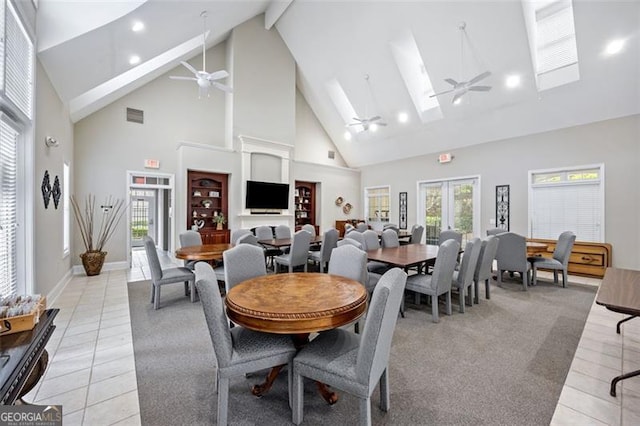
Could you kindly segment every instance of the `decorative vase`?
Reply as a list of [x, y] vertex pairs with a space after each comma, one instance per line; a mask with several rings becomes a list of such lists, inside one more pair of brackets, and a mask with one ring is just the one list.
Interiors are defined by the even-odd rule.
[[103, 266], [104, 262], [107, 252], [99, 251], [88, 251], [80, 255], [82, 262], [84, 268], [87, 276], [92, 276], [99, 275]]
[[216, 230], [223, 230], [223, 224], [221, 223], [216, 223]]

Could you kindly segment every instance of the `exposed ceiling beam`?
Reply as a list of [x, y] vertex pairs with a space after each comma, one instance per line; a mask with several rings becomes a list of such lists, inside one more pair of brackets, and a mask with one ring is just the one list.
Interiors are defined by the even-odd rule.
[[284, 1], [272, 1], [267, 8], [265, 12], [265, 29], [269, 30], [278, 20], [293, 1], [294, 0], [286, 0]]

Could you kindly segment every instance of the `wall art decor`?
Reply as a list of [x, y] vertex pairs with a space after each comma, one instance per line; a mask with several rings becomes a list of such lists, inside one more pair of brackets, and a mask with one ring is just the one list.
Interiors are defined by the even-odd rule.
[[51, 187], [49, 174], [47, 169], [45, 170], [41, 186], [41, 189], [44, 203], [45, 209], [47, 209], [50, 201], [52, 189]]
[[399, 192], [399, 229], [407, 229], [407, 192]]
[[497, 185], [496, 188], [496, 227], [508, 231], [510, 226], [509, 221], [510, 210], [509, 207], [509, 196], [510, 198], [509, 189], [510, 191], [509, 185]]
[[52, 198], [53, 196], [54, 208], [57, 209], [58, 207], [60, 198], [62, 193], [61, 190], [59, 179], [60, 178], [56, 175], [54, 179], [54, 183], [51, 192]]

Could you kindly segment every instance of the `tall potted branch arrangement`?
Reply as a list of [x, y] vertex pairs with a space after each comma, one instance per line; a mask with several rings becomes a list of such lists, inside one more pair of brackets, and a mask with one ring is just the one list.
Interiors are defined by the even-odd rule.
[[[98, 226], [94, 218], [96, 207], [95, 196], [89, 195], [85, 198], [82, 209], [74, 195], [70, 197], [76, 221], [80, 230], [83, 243], [86, 251], [80, 255], [84, 269], [87, 275], [91, 276], [100, 274], [107, 252], [103, 251], [105, 245], [115, 232], [120, 221], [126, 210], [126, 206], [124, 200], [109, 196], [100, 207], [102, 211], [102, 217]], [[94, 231], [98, 231], [97, 232], [94, 239]]]

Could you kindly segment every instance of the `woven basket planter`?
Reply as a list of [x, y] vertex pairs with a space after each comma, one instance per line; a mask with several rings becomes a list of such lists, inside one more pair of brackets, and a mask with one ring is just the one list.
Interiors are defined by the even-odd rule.
[[81, 254], [82, 263], [85, 270], [87, 276], [92, 276], [99, 275], [103, 266], [104, 262], [107, 252], [91, 251], [93, 252], [86, 252]]

